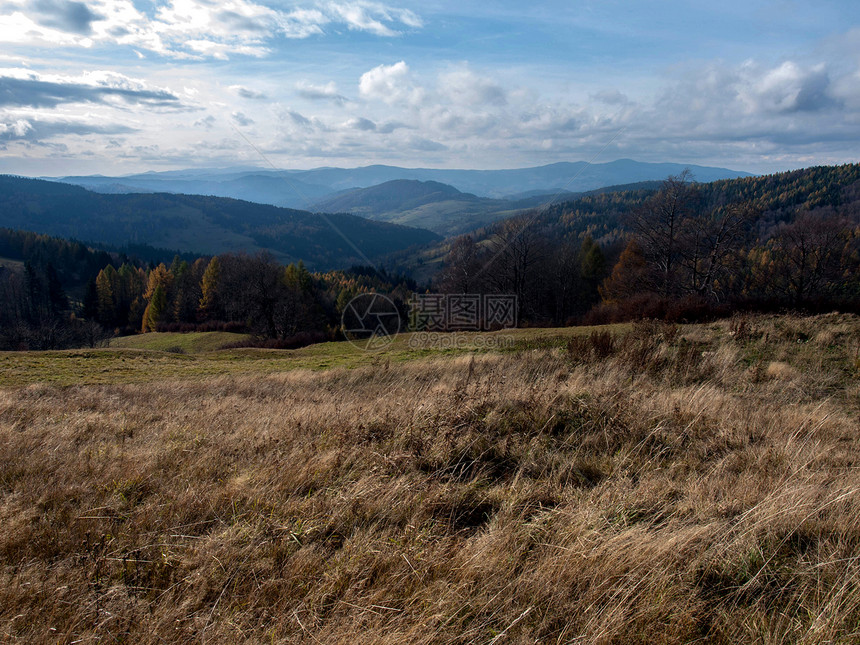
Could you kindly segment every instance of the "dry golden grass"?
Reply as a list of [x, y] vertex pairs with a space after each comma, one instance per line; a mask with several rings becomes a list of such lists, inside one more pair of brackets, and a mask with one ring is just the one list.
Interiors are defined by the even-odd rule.
[[624, 337], [574, 337], [567, 347], [419, 360], [366, 367], [122, 385], [31, 386], [0, 389], [0, 627], [5, 642], [252, 643], [676, 643], [856, 643], [860, 637], [860, 369], [856, 357], [860, 319], [833, 315], [814, 318], [757, 318], [686, 328], [640, 325]]

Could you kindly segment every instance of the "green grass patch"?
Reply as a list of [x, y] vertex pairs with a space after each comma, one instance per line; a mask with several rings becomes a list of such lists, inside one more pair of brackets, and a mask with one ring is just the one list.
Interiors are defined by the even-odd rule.
[[226, 332], [152, 333], [143, 334], [113, 338], [108, 345], [112, 348], [123, 348], [152, 350], [191, 354], [220, 350], [229, 345], [248, 339], [250, 335]]
[[[67, 386], [72, 385], [132, 383], [179, 379], [196, 379], [244, 373], [270, 373], [298, 369], [322, 370], [336, 368], [351, 368], [433, 358], [454, 357], [472, 353], [501, 352], [546, 347], [547, 343], [561, 347], [565, 339], [574, 335], [591, 333], [593, 327], [560, 329], [517, 329], [486, 333], [430, 334], [400, 334], [379, 351], [368, 351], [347, 342], [326, 342], [294, 350], [279, 350], [254, 348], [218, 349], [243, 335], [216, 332], [198, 333], [152, 333], [113, 339], [109, 348], [37, 352], [0, 352], [0, 386], [22, 386], [39, 383]], [[613, 325], [607, 329], [620, 332], [627, 326]], [[183, 351], [170, 351], [178, 346]]]

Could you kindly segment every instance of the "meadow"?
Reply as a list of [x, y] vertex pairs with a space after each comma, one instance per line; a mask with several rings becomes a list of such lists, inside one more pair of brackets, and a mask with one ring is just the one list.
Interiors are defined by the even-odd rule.
[[345, 343], [326, 343], [297, 350], [221, 349], [217, 340], [142, 336], [125, 347], [0, 355], [0, 634], [9, 643], [531, 643], [857, 643], [860, 628], [860, 316], [833, 315], [742, 317], [683, 327], [648, 322], [614, 327], [509, 331], [509, 343], [489, 350], [474, 339], [457, 349], [414, 348], [405, 334], [380, 353], [367, 353]]

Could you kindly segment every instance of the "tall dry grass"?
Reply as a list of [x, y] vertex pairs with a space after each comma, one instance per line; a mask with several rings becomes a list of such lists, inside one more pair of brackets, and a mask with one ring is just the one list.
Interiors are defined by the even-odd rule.
[[250, 643], [823, 643], [852, 643], [860, 640], [860, 484], [858, 318], [826, 316], [813, 319], [777, 318], [746, 319], [690, 328], [641, 325], [624, 339], [594, 335], [561, 351], [551, 349], [340, 370], [153, 384], [57, 388], [42, 386], [0, 390], [0, 631], [7, 642]]

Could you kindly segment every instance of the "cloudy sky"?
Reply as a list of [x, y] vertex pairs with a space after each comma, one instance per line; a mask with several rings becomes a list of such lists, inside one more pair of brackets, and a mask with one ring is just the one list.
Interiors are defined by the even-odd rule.
[[251, 165], [304, 168], [382, 163], [414, 167], [499, 168], [539, 165], [559, 161], [632, 159], [718, 165], [757, 173], [811, 165], [858, 161], [860, 145], [860, 12], [855, 1], [748, 0], [623, 2], [578, 0], [470, 2], [442, 0], [385, 3], [361, 0], [0, 0], [0, 172], [34, 175], [115, 174], [176, 168]]

